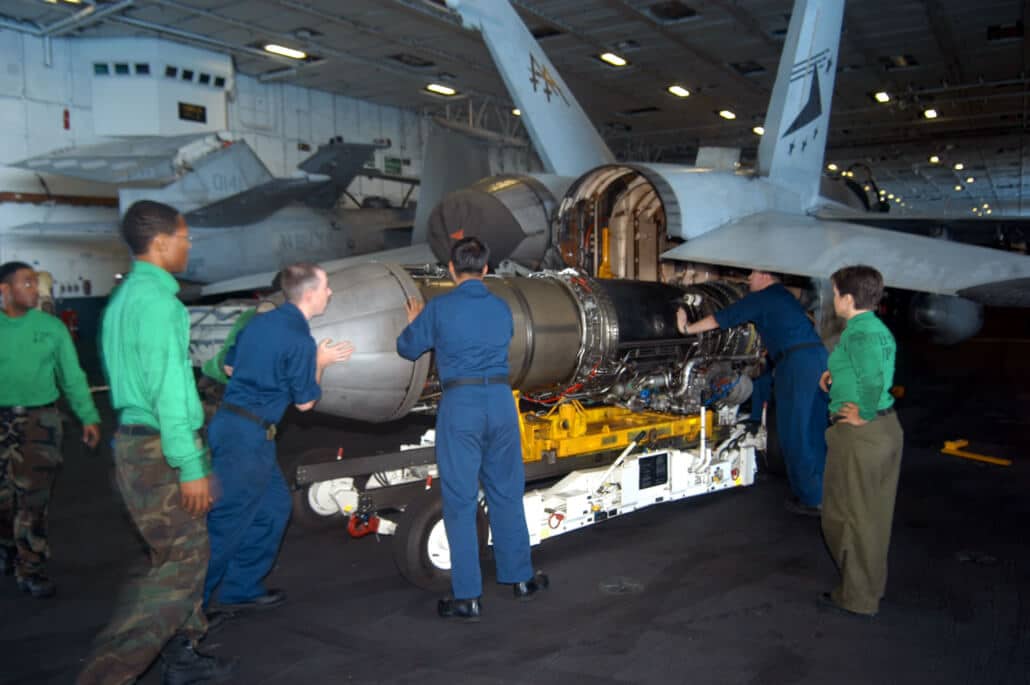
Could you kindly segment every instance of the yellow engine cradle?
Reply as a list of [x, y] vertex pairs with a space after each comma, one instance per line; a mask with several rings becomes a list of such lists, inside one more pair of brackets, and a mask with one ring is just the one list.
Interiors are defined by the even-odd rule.
[[[647, 431], [649, 440], [673, 438], [683, 438], [689, 441], [699, 440], [702, 422], [699, 415], [684, 416], [644, 411], [635, 412], [624, 408], [607, 406], [587, 408], [577, 401], [571, 400], [557, 405], [544, 415], [520, 412], [519, 421], [525, 463], [541, 461], [546, 454], [559, 458], [575, 457], [600, 452], [623, 450], [641, 430]], [[710, 412], [705, 431], [707, 440], [712, 439], [715, 414]], [[518, 404], [518, 391], [513, 394]]]

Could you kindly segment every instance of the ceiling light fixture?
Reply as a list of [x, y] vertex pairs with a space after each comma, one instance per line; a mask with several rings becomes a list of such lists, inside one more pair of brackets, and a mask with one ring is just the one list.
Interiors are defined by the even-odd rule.
[[837, 171], [839, 167], [834, 163], [830, 162], [832, 163], [827, 164], [827, 170], [832, 171]]
[[725, 109], [719, 111], [718, 114], [721, 117], [727, 120], [733, 120], [736, 118], [736, 114], [730, 110]]
[[302, 51], [276, 44], [267, 44], [262, 48], [267, 52], [297, 60], [302, 60], [307, 58], [307, 53]]
[[678, 85], [672, 85], [667, 88], [668, 92], [676, 96], [681, 98], [685, 98], [690, 95], [690, 91], [686, 88], [682, 86]]
[[924, 118], [929, 119], [935, 119], [939, 116], [937, 110], [932, 108], [927, 108], [929, 109], [924, 110], [923, 114]]
[[516, 116], [517, 117], [521, 116], [521, 111], [519, 108], [515, 108], [511, 110], [512, 115]]
[[623, 67], [628, 65], [628, 61], [622, 57], [612, 52], [606, 52], [597, 56], [602, 61], [614, 67]]
[[876, 102], [883, 104], [890, 102], [891, 98], [887, 92], [883, 91], [879, 91], [875, 93], [874, 92], [873, 97]]
[[975, 182], [975, 178], [971, 176], [970, 176], [966, 178], [965, 181], [967, 184], [971, 184]]
[[986, 214], [990, 215], [992, 212], [992, 210], [991, 209], [987, 209], [986, 212]]
[[928, 160], [930, 164], [939, 164], [941, 160], [939, 156], [935, 154], [936, 155], [931, 155]]
[[458, 93], [455, 89], [445, 85], [435, 83], [431, 83], [425, 86], [425, 90], [435, 94], [448, 97], [456, 95]]
[[895, 195], [893, 193], [889, 193], [887, 196], [887, 199], [894, 199]]
[[964, 168], [964, 164], [960, 162], [961, 163], [955, 163], [953, 167], [954, 170], [959, 171], [963, 170]]
[[954, 190], [957, 191], [961, 191], [963, 190], [963, 186], [958, 184], [954, 186]]
[[764, 127], [762, 126], [755, 126], [752, 130], [754, 134], [760, 136], [764, 135], [765, 131]]
[[989, 209], [990, 207], [991, 206], [987, 203], [983, 203], [982, 207], [984, 208], [982, 209]]

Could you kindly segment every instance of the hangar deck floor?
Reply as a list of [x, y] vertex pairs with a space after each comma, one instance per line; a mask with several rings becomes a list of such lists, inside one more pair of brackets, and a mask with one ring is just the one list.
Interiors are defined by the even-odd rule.
[[[981, 386], [969, 381], [937, 380], [911, 387], [900, 411], [907, 444], [895, 522], [888, 593], [879, 616], [870, 621], [822, 611], [813, 600], [834, 581], [834, 570], [822, 544], [817, 519], [795, 517], [783, 510], [784, 481], [765, 477], [752, 488], [657, 507], [575, 533], [535, 548], [535, 564], [551, 575], [552, 588], [539, 602], [515, 603], [505, 588], [487, 583], [481, 624], [454, 626], [435, 617], [435, 597], [407, 584], [393, 568], [389, 539], [349, 540], [341, 526], [315, 530], [292, 524], [270, 584], [288, 591], [289, 602], [275, 611], [236, 620], [208, 637], [205, 645], [212, 653], [242, 656], [241, 683], [591, 683], [991, 683], [1030, 683], [1030, 551], [1025, 530], [1030, 517], [1030, 393]], [[53, 575], [59, 586], [58, 598], [42, 601], [21, 596], [11, 578], [0, 579], [0, 681], [7, 683], [70, 683], [94, 633], [107, 621], [117, 589], [129, 571], [147, 563], [111, 483], [110, 450], [89, 454], [76, 445], [72, 431], [69, 450], [52, 509]], [[282, 453], [339, 440], [354, 455], [396, 437], [397, 426], [342, 435], [312, 417], [294, 420], [281, 440]], [[937, 453], [944, 438], [969, 437], [983, 451], [1016, 460], [1009, 468], [982, 465]], [[148, 685], [161, 681], [156, 667], [139, 682]], [[404, 429], [416, 436], [423, 420]]]

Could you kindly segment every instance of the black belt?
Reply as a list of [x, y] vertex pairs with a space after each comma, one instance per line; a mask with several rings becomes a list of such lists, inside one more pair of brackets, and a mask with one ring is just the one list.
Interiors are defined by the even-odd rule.
[[266, 439], [270, 440], [274, 440], [276, 433], [276, 424], [267, 420], [245, 408], [223, 401], [219, 407], [220, 410], [224, 410], [251, 421], [260, 425], [266, 430]]
[[56, 401], [47, 404], [35, 406], [18, 406], [0, 407], [0, 412], [9, 412], [18, 416], [22, 416], [27, 414], [32, 411], [45, 409], [56, 408], [57, 404]]
[[787, 356], [796, 351], [807, 348], [818, 347], [822, 347], [824, 343], [818, 342], [810, 342], [808, 343], [804, 343], [792, 346], [780, 352], [774, 357], [773, 362], [774, 366], [780, 364]]
[[[876, 411], [876, 416], [880, 417], [889, 415], [894, 413], [894, 407]], [[834, 425], [843, 419], [845, 417], [838, 415], [831, 415], [829, 418], [830, 425]]]
[[508, 376], [493, 376], [489, 377], [473, 377], [457, 378], [443, 381], [442, 386], [443, 390], [447, 390], [457, 386], [494, 385], [507, 385], [509, 381]]
[[160, 431], [157, 429], [147, 425], [141, 424], [122, 424], [117, 427], [117, 432], [124, 435], [135, 436], [156, 436], [160, 435]]

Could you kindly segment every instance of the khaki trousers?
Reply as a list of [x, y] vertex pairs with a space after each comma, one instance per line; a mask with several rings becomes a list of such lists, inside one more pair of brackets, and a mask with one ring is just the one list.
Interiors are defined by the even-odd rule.
[[894, 412], [859, 427], [839, 422], [826, 430], [827, 454], [824, 481], [822, 528], [826, 544], [841, 576], [840, 584], [830, 593], [833, 601], [847, 610], [868, 615], [876, 614], [886, 586], [888, 552], [903, 445], [903, 432]]

